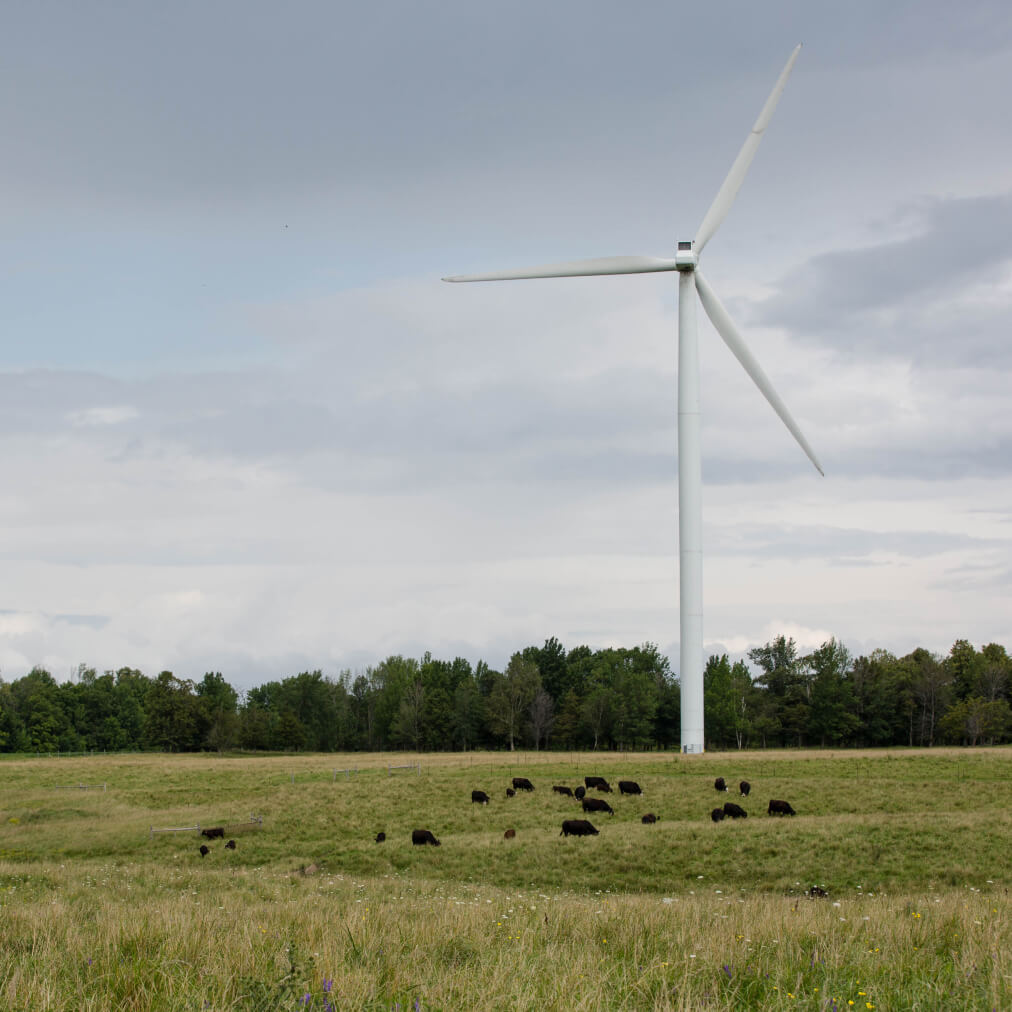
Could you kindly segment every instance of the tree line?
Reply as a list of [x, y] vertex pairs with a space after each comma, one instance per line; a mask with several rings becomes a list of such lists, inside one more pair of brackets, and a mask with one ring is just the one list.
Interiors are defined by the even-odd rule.
[[[131, 667], [100, 673], [82, 664], [75, 677], [60, 684], [41, 667], [9, 683], [0, 678], [0, 753], [138, 750], [189, 751], [213, 750], [338, 751], [512, 749], [677, 749], [680, 736], [680, 692], [668, 662], [653, 644], [596, 650], [581, 645], [567, 651], [556, 638], [514, 653], [502, 672], [480, 662], [392, 656], [358, 674], [347, 670], [332, 678], [312, 670], [238, 692], [216, 671], [195, 682], [162, 670], [154, 679]], [[802, 654], [793, 639], [781, 636], [747, 653], [753, 667], [724, 655], [709, 657], [704, 674], [706, 748], [926, 746], [997, 744], [1012, 740], [1012, 659], [998, 643], [977, 649], [959, 639], [944, 658], [920, 648], [900, 658], [882, 649], [856, 659], [834, 638], [809, 654]]]

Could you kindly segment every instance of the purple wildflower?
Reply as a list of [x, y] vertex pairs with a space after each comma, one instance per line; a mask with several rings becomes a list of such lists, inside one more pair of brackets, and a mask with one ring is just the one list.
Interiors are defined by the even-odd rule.
[[723, 969], [730, 979], [732, 976], [732, 972], [729, 966], [725, 964], [724, 966], [723, 964]]
[[324, 978], [322, 988], [324, 993], [329, 993], [332, 989], [334, 981], [333, 978]]
[[301, 1004], [308, 1006], [311, 1000], [311, 993], [306, 992], [300, 1000]]

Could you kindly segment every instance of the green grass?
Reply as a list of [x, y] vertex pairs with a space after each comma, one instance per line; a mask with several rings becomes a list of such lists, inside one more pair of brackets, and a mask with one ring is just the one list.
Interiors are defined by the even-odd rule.
[[[387, 762], [415, 762], [416, 756], [130, 757], [6, 760], [0, 769], [0, 1009], [203, 1009], [348, 1008], [531, 1008], [833, 1008], [927, 1008], [1012, 1008], [1008, 889], [1012, 875], [1012, 749], [975, 751], [711, 754], [688, 758], [662, 754], [420, 756], [421, 775], [403, 769], [388, 777]], [[578, 803], [551, 793], [552, 783], [575, 785], [592, 772], [612, 781], [614, 816], [592, 815], [599, 837], [561, 839], [561, 820], [582, 815]], [[199, 824], [228, 826], [239, 845], [232, 853], [215, 840], [203, 861], [195, 832], [150, 836], [149, 829]], [[709, 809], [731, 797], [749, 812], [748, 820], [712, 824]], [[754, 785], [749, 799], [713, 791], [715, 776]], [[503, 790], [513, 775], [530, 776], [537, 790], [506, 800]], [[765, 816], [769, 798], [787, 798], [799, 814], [792, 819]], [[410, 831], [425, 826], [441, 838], [442, 847], [411, 847]], [[643, 797], [618, 797], [619, 778], [639, 781]], [[106, 791], [55, 790], [59, 784], [104, 782]], [[470, 804], [472, 787], [491, 795], [489, 807]], [[830, 897], [812, 901], [802, 894], [815, 883]], [[263, 816], [263, 828], [245, 826], [251, 812]], [[657, 826], [640, 824], [647, 810], [659, 815]], [[348, 778], [330, 771], [351, 766], [361, 772]]]

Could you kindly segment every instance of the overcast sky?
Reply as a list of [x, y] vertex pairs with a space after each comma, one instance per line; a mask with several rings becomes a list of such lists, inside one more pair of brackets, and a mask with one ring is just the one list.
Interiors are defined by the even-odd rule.
[[440, 276], [622, 253], [671, 256], [677, 240], [691, 238], [794, 45], [805, 46], [736, 204], [705, 252], [706, 273], [826, 467], [821, 479], [701, 314], [705, 651], [739, 654], [784, 632], [808, 650], [834, 635], [853, 651], [947, 651], [957, 637], [1012, 646], [1012, 13], [1008, 1], [789, 3], [413, 2], [40, 3], [7, 5], [0, 46], [0, 677], [11, 680], [42, 664], [62, 682], [81, 664], [198, 678], [214, 669], [239, 688], [317, 668], [332, 676], [401, 653], [504, 663], [512, 651], [556, 635], [566, 647], [657, 644], [678, 664], [676, 377], [676, 274], [450, 286]]

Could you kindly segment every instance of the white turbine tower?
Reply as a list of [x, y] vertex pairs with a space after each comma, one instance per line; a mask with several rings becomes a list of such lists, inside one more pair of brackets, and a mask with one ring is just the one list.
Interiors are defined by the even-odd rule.
[[698, 230], [694, 241], [678, 241], [675, 258], [624, 256], [581, 260], [516, 270], [443, 278], [451, 282], [463, 282], [628, 274], [667, 271], [679, 272], [678, 357], [678, 477], [680, 580], [681, 747], [683, 752], [698, 753], [704, 749], [701, 504], [699, 373], [695, 293], [716, 330], [818, 470], [824, 474], [814, 452], [698, 267], [699, 256], [728, 213], [769, 123], [800, 50], [800, 44], [793, 51]]

